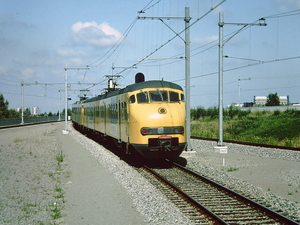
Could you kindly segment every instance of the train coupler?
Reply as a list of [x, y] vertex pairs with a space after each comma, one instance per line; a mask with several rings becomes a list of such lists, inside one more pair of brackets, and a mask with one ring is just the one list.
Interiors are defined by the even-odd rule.
[[172, 141], [172, 136], [162, 136], [158, 137], [158, 143], [161, 148], [168, 151], [171, 151]]

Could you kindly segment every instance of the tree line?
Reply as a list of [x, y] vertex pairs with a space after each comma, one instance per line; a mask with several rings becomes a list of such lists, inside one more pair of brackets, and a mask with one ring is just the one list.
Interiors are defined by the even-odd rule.
[[[6, 99], [5, 101], [3, 94], [0, 94], [0, 119], [7, 118], [20, 118], [21, 116], [22, 111], [19, 112], [13, 109], [8, 109], [9, 103]], [[199, 107], [195, 109], [191, 109], [191, 117], [194, 119], [199, 119], [200, 117], [204, 117], [217, 118], [219, 113], [218, 108], [216, 107], [211, 107], [207, 109], [204, 109], [203, 107]], [[239, 110], [234, 107], [230, 106], [229, 108], [224, 110], [224, 117], [228, 116], [228, 117], [232, 118], [236, 116], [240, 117], [248, 115], [251, 111], [243, 111]], [[276, 106], [280, 105], [280, 101], [278, 96], [277, 93], [274, 94], [270, 93], [267, 100], [266, 106]], [[48, 113], [44, 112], [46, 113], [39, 114], [39, 116], [58, 116], [60, 112], [54, 113], [50, 112]], [[24, 111], [23, 115], [24, 117], [28, 117], [32, 116], [31, 112], [27, 107]], [[68, 109], [68, 115], [71, 115], [71, 111], [72, 110]], [[61, 116], [64, 116], [64, 111], [66, 110], [62, 110]]]
[[[196, 120], [200, 118], [207, 118], [214, 119], [218, 118], [219, 114], [219, 108], [215, 106], [206, 109], [203, 107], [198, 107], [190, 110], [191, 116], [192, 119]], [[241, 118], [246, 116], [250, 114], [250, 110], [243, 111], [239, 108], [235, 107], [231, 105], [227, 109], [223, 109], [223, 115], [225, 118], [229, 118], [231, 119], [236, 116], [236, 117]], [[279, 106], [280, 104], [280, 100], [278, 95], [276, 94], [270, 93], [268, 96], [267, 102], [266, 102], [265, 106]]]
[[[9, 102], [4, 98], [3, 94], [0, 94], [0, 119], [13, 118], [21, 118], [22, 108], [19, 112], [13, 109], [8, 109], [9, 107]], [[38, 115], [39, 116], [59, 116], [59, 112], [55, 113], [50, 112], [48, 113], [45, 112]], [[29, 117], [33, 116], [30, 111], [30, 109], [26, 108], [23, 113], [23, 117]], [[68, 109], [68, 115], [71, 115], [71, 111], [72, 110]], [[61, 112], [61, 116], [64, 116], [64, 111], [66, 110], [64, 110]]]

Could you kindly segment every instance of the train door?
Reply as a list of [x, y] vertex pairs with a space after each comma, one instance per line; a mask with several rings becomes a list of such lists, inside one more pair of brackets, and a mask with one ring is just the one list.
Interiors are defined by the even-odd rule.
[[104, 134], [108, 133], [107, 132], [107, 117], [106, 108], [106, 104], [104, 101], [103, 105], [104, 109], [103, 114], [104, 112]]
[[84, 125], [84, 106], [82, 103], [81, 107], [80, 111], [81, 109], [80, 118], [80, 124], [83, 125]]
[[93, 128], [95, 131], [96, 127], [96, 107], [94, 102], [92, 109], [93, 111]]
[[122, 123], [122, 111], [123, 109], [122, 104], [119, 99], [118, 106], [118, 110], [117, 108], [118, 112], [118, 122], [117, 120], [118, 126], [118, 136], [119, 142], [122, 138], [121, 136], [122, 134], [122, 128], [121, 130]]
[[124, 129], [123, 131], [125, 135], [124, 139], [125, 138], [126, 138], [128, 143], [129, 143], [129, 117], [128, 112], [129, 114], [128, 110], [129, 106], [126, 100], [123, 104], [124, 104], [123, 114], [124, 118]]
[[129, 148], [131, 140], [130, 139], [130, 124], [129, 126], [130, 118], [130, 103], [134, 102], [133, 98], [134, 99], [135, 98], [133, 94], [129, 99], [125, 99], [127, 100], [123, 103], [125, 103], [124, 113], [124, 117], [125, 129], [124, 127], [125, 137], [123, 138], [126, 138], [126, 152], [127, 154], [130, 153], [130, 149]]

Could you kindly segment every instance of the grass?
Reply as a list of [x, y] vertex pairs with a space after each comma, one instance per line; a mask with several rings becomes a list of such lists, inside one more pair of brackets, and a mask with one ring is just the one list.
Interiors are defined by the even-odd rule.
[[62, 163], [64, 161], [64, 157], [65, 157], [62, 153], [62, 151], [60, 151], [56, 156], [56, 160], [58, 164]]
[[62, 218], [61, 210], [63, 210], [56, 205], [58, 204], [54, 204], [54, 207], [51, 211], [53, 212], [52, 217], [53, 221], [54, 220], [61, 218]]
[[239, 168], [229, 167], [231, 168], [227, 169], [227, 172], [231, 172], [239, 170], [237, 169]]
[[[52, 204], [54, 205], [51, 206], [52, 215], [51, 215], [53, 220], [56, 220], [62, 218], [62, 212], [63, 206], [61, 206], [59, 205], [65, 203], [64, 196], [65, 192], [64, 191], [60, 186], [61, 185], [60, 180], [61, 179], [57, 179], [59, 186], [58, 184], [55, 188], [55, 192], [54, 199], [58, 200]], [[63, 155], [62, 151], [59, 151], [55, 158], [57, 162], [56, 174], [51, 173], [48, 175], [54, 179], [56, 179], [56, 176], [54, 175], [61, 173], [61, 169], [62, 167], [61, 163], [65, 162], [64, 161], [65, 156]], [[56, 224], [55, 221], [54, 224]]]
[[37, 206], [36, 202], [35, 204], [29, 203], [24, 203], [22, 207], [21, 206], [21, 210], [25, 212], [26, 214], [37, 213], [36, 209], [35, 209]]
[[24, 141], [24, 140], [19, 138], [15, 138], [13, 141], [14, 143], [18, 143]]
[[[300, 147], [300, 111], [296, 110], [287, 110], [283, 112], [278, 111], [272, 112], [265, 111], [261, 112], [249, 112], [247, 115], [239, 116], [238, 110], [235, 115], [228, 116], [228, 113], [225, 113], [223, 127], [223, 138], [226, 140], [233, 140], [249, 142], [284, 146], [295, 147]], [[218, 117], [214, 116], [210, 117], [200, 117], [191, 124], [191, 135], [196, 136], [212, 138], [218, 138]]]

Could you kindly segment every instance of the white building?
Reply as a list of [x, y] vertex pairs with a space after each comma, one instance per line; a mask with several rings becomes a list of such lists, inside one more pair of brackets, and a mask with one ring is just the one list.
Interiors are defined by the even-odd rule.
[[[14, 111], [20, 112], [21, 114], [22, 110], [22, 107], [18, 107], [14, 109], [16, 110]], [[28, 107], [24, 107], [24, 112], [27, 108], [28, 110]]]
[[280, 104], [283, 105], [288, 105], [289, 103], [289, 96], [279, 96]]
[[265, 105], [267, 102], [268, 97], [266, 96], [254, 96], [254, 104], [257, 105]]
[[[254, 104], [257, 105], [265, 105], [267, 103], [268, 97], [269, 96], [254, 96]], [[290, 103], [289, 100], [289, 95], [285, 96], [279, 96], [280, 105], [288, 105]]]
[[39, 115], [40, 114], [39, 109], [39, 107], [32, 107], [32, 115]]

